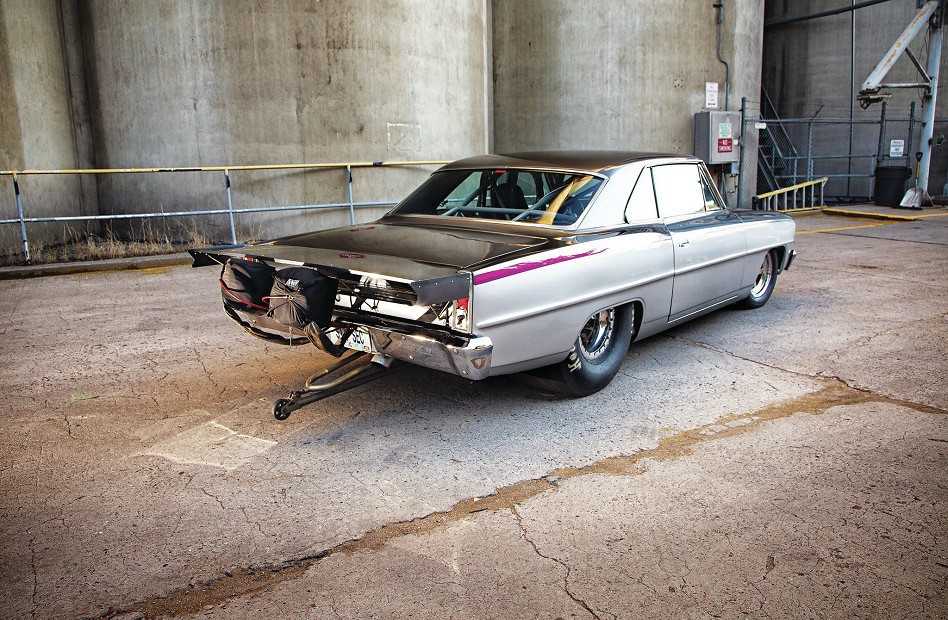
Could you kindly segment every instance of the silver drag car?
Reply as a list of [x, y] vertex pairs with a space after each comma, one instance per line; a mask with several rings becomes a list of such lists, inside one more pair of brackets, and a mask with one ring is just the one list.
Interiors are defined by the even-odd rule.
[[794, 259], [794, 220], [776, 212], [728, 210], [701, 159], [642, 152], [524, 152], [472, 157], [443, 166], [379, 221], [293, 236], [258, 245], [192, 250], [197, 265], [223, 264], [221, 283], [227, 313], [253, 335], [290, 344], [310, 342], [336, 356], [352, 349], [474, 379], [517, 373], [572, 396], [590, 395], [606, 386], [618, 371], [631, 343], [732, 303], [755, 309], [767, 303], [779, 275]]

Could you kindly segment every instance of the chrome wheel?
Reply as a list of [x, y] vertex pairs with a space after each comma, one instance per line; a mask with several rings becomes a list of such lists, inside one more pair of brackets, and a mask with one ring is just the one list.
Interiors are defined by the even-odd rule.
[[754, 285], [750, 293], [750, 298], [755, 301], [758, 301], [765, 297], [771, 285], [772, 280], [775, 277], [772, 253], [768, 252], [765, 256], [761, 268]]
[[596, 359], [607, 351], [614, 335], [615, 315], [615, 309], [608, 309], [593, 315], [587, 322], [580, 333], [579, 344], [584, 357], [589, 360]]

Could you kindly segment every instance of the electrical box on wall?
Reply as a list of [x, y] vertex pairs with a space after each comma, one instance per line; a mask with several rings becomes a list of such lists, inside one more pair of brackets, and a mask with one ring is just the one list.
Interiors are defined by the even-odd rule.
[[703, 111], [695, 114], [694, 121], [695, 155], [710, 165], [731, 163], [739, 161], [739, 148], [741, 137], [741, 112], [714, 111]]

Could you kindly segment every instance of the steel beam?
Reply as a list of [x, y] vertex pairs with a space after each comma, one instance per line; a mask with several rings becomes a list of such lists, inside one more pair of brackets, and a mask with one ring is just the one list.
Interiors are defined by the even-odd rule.
[[931, 32], [929, 42], [929, 56], [927, 72], [931, 79], [932, 87], [926, 91], [923, 101], [923, 124], [920, 148], [923, 157], [919, 163], [918, 185], [927, 192], [929, 187], [929, 179], [935, 118], [940, 63], [943, 35], [943, 28], [939, 26]]
[[[915, 38], [927, 25], [928, 21], [938, 8], [940, 4], [940, 0], [930, 0], [922, 7], [864, 82], [861, 87], [860, 96], [876, 94], [882, 86], [882, 81], [900, 56]], [[935, 80], [930, 69], [927, 74]]]

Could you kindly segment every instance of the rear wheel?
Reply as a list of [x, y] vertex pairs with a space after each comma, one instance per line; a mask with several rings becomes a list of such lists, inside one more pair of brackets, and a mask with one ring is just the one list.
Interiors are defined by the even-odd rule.
[[635, 304], [630, 304], [599, 311], [587, 320], [566, 359], [562, 362], [527, 373], [522, 377], [526, 383], [573, 397], [588, 396], [606, 387], [616, 375], [628, 351], [635, 321]]
[[777, 260], [776, 251], [770, 250], [764, 257], [761, 267], [754, 284], [748, 297], [737, 303], [740, 307], [751, 309], [758, 308], [766, 304], [772, 294], [775, 287], [777, 276]]

